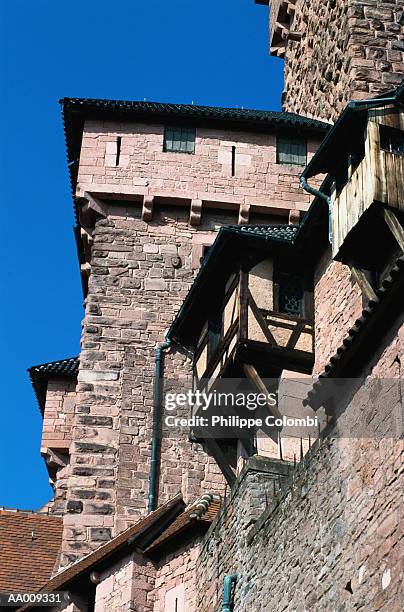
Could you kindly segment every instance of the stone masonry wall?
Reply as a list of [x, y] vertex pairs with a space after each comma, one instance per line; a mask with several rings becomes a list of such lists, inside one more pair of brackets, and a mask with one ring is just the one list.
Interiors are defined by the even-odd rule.
[[341, 344], [349, 329], [362, 314], [362, 294], [360, 288], [352, 279], [349, 267], [331, 259], [330, 249], [323, 256], [315, 272], [315, 287], [314, 292], [315, 314], [315, 357], [314, 374], [320, 374], [330, 358]]
[[[196, 610], [206, 612], [213, 612], [220, 609], [219, 605], [223, 595], [223, 581], [225, 575], [246, 570], [245, 563], [247, 541], [246, 539], [251, 527], [274, 498], [290, 472], [293, 464], [271, 458], [271, 459], [256, 455], [249, 459], [234, 488], [224, 504], [203, 542], [201, 551], [196, 564], [196, 573], [198, 579], [197, 603], [196, 608], [189, 608], [189, 612]], [[249, 607], [240, 607], [239, 610], [257, 610], [255, 603]], [[265, 569], [263, 576], [267, 573]], [[264, 608], [268, 610], [273, 608]]]
[[76, 396], [76, 381], [58, 379], [48, 381], [43, 421], [41, 447], [41, 453], [47, 453], [47, 449], [55, 449], [68, 450], [71, 442]]
[[[193, 542], [182, 547], [165, 557], [157, 564], [155, 589], [152, 595], [154, 599], [154, 603], [153, 612], [187, 612], [196, 609], [196, 599], [199, 588], [199, 581], [195, 569], [196, 561], [200, 551], [199, 539], [195, 539]], [[177, 600], [177, 607], [175, 604], [176, 595], [178, 595]]]
[[[153, 401], [154, 351], [178, 310], [200, 265], [204, 247], [211, 244], [220, 226], [239, 222], [239, 206], [246, 202], [253, 207], [250, 223], [285, 223], [290, 211], [307, 210], [309, 198], [297, 184], [301, 167], [276, 164], [276, 135], [197, 128], [195, 155], [163, 152], [163, 125], [86, 121], [84, 128], [76, 195], [88, 200], [87, 191], [102, 200], [94, 228], [88, 228], [89, 216], [83, 217], [92, 244], [88, 264], [91, 270], [82, 337], [78, 391], [64, 527], [62, 567], [124, 529], [145, 514], [149, 484], [152, 405]], [[192, 501], [204, 491], [221, 492], [224, 480], [217, 466], [200, 447], [185, 440], [166, 438], [162, 441], [158, 493], [159, 504], [181, 491], [187, 501]], [[190, 363], [187, 356], [175, 347], [165, 357], [164, 379], [190, 380]], [[199, 225], [190, 225], [190, 201], [196, 198], [206, 204]], [[142, 196], [153, 196], [157, 204], [146, 222], [141, 219]], [[236, 145], [236, 174], [231, 176], [231, 147]], [[312, 156], [320, 141], [309, 137], [308, 156]], [[121, 146], [118, 160], [118, 136]]]
[[[366, 406], [360, 397], [364, 386], [350, 398], [340, 418], [334, 435], [316, 443], [294, 471], [292, 477], [244, 536], [244, 544], [240, 539], [236, 517], [220, 518], [207, 534], [197, 566], [201, 596], [196, 609], [201, 612], [217, 612], [221, 598], [223, 575], [230, 571], [240, 573], [234, 593], [235, 611], [253, 610], [259, 612], [286, 610], [296, 612], [328, 610], [352, 611], [357, 609], [390, 612], [401, 612], [403, 597], [402, 548], [403, 544], [401, 491], [403, 487], [404, 445], [402, 438], [403, 429], [402, 398], [398, 392], [398, 384], [390, 386], [388, 395], [383, 395], [386, 389], [376, 384], [375, 389], [381, 391], [379, 407], [374, 395], [368, 394]], [[402, 317], [392, 328], [392, 338], [363, 374], [367, 376], [397, 378], [398, 358], [402, 355], [404, 331]], [[395, 437], [388, 436], [355, 438], [337, 437], [344, 424], [356, 423], [354, 432], [365, 422], [380, 421], [377, 431], [383, 431], [383, 419], [395, 424]], [[238, 503], [238, 517], [245, 516], [251, 508], [239, 498]], [[230, 564], [227, 553], [232, 551]]]
[[95, 605], [94, 612], [130, 612], [134, 610], [141, 612], [153, 612], [153, 606], [150, 600], [150, 595], [153, 591], [155, 582], [156, 572], [154, 565], [140, 554], [133, 553], [111, 567], [102, 574], [100, 582], [97, 586], [96, 590]]
[[[368, 98], [398, 86], [404, 78], [404, 0], [296, 0], [291, 30], [301, 39], [296, 40], [288, 39], [285, 57], [285, 79], [284, 110], [327, 120], [335, 120], [342, 111], [349, 100]], [[274, 1], [271, 16], [275, 20], [279, 3]]]
[[54, 496], [50, 506], [52, 513], [63, 514], [66, 502], [68, 469], [70, 443], [71, 445], [74, 423], [74, 416], [76, 400], [76, 382], [63, 379], [55, 379], [48, 382], [44, 412], [41, 446], [41, 453], [47, 463], [51, 482], [54, 492]]
[[[164, 126], [160, 124], [127, 124], [87, 121], [84, 129], [78, 179], [77, 194], [81, 195], [86, 191], [103, 192], [109, 189], [140, 196], [149, 195], [163, 198], [198, 199], [211, 204], [247, 204], [254, 208], [268, 207], [286, 213], [290, 210], [307, 210], [310, 198], [300, 187], [298, 178], [303, 167], [276, 163], [276, 134], [240, 132], [197, 128], [196, 133], [195, 154], [163, 152], [163, 142]], [[312, 157], [322, 138], [309, 136], [308, 141], [308, 160]], [[118, 136], [121, 138], [121, 155], [117, 167], [115, 154]], [[232, 146], [236, 146], [235, 177], [231, 172]]]
[[[234, 216], [217, 212], [196, 229], [189, 226], [187, 212], [180, 208], [159, 209], [153, 222], [146, 223], [140, 220], [140, 207], [111, 205], [106, 218], [99, 219], [93, 232], [92, 269], [83, 325], [77, 404], [70, 468], [68, 499], [64, 521], [64, 564], [87, 552], [134, 522], [146, 512], [150, 461], [154, 368], [154, 349], [164, 338], [164, 333], [181, 305], [196, 271], [193, 250], [199, 252], [201, 236], [210, 244], [218, 226], [235, 222]], [[165, 439], [162, 446], [159, 504], [181, 491], [191, 502], [204, 491], [221, 492], [223, 480], [214, 461], [208, 458], [199, 446], [192, 445], [185, 439]], [[190, 380], [190, 363], [186, 356], [176, 350], [165, 357], [164, 378]], [[181, 257], [181, 267], [173, 266], [173, 257]]]

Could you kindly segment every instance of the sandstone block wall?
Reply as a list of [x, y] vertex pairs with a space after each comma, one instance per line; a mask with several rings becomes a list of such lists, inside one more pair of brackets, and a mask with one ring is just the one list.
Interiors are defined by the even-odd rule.
[[[95, 227], [86, 227], [90, 217], [85, 216], [86, 230], [91, 237], [87, 254], [90, 277], [82, 335], [82, 345], [64, 527], [62, 566], [69, 563], [124, 529], [145, 513], [149, 483], [154, 370], [154, 350], [177, 313], [199, 267], [205, 247], [211, 245], [219, 227], [239, 222], [240, 206], [246, 203], [253, 208], [250, 223], [287, 222], [289, 212], [307, 209], [310, 197], [299, 188], [298, 179], [302, 167], [276, 164], [276, 135], [197, 128], [195, 155], [163, 152], [164, 125], [103, 122], [98, 120], [85, 122], [78, 175], [77, 195], [85, 200], [89, 191], [100, 199]], [[157, 502], [162, 503], [181, 491], [187, 501], [192, 501], [204, 491], [222, 492], [223, 478], [217, 466], [200, 447], [186, 439], [165, 438], [162, 442]], [[165, 380], [190, 382], [190, 357], [176, 347], [165, 356]], [[190, 225], [190, 199], [205, 203], [199, 225]], [[156, 204], [145, 223], [141, 216], [143, 196], [153, 196]], [[308, 157], [312, 156], [319, 142], [310, 136], [308, 140]], [[236, 146], [236, 172], [232, 177], [230, 156]]]
[[48, 382], [44, 412], [41, 445], [41, 453], [47, 463], [50, 479], [54, 492], [54, 496], [49, 506], [52, 513], [63, 514], [65, 509], [70, 446], [73, 434], [75, 406], [76, 402], [76, 382], [60, 379], [55, 379]]
[[362, 294], [358, 285], [353, 281], [349, 267], [331, 259], [330, 248], [322, 257], [315, 272], [314, 302], [315, 306], [315, 357], [314, 374], [320, 374], [330, 358], [341, 344], [349, 329], [361, 315], [363, 308]]
[[[258, 208], [265, 207], [281, 210], [285, 215], [290, 210], [307, 210], [310, 198], [300, 187], [298, 179], [303, 167], [276, 163], [276, 134], [259, 133], [200, 128], [196, 129], [195, 154], [163, 152], [164, 125], [109, 123], [89, 120], [85, 122], [78, 178], [77, 195], [83, 195], [85, 191], [102, 192], [107, 189], [139, 196], [150, 195], [162, 198], [198, 199], [211, 204], [247, 204]], [[121, 154], [118, 166], [112, 164], [108, 154], [109, 148], [116, 146], [117, 137], [121, 137]], [[310, 136], [308, 140], [308, 160], [313, 155], [322, 139]], [[236, 146], [235, 173], [232, 177], [232, 146]]]
[[140, 554], [133, 553], [104, 572], [96, 589], [95, 604], [94, 612], [130, 612], [134, 610], [138, 610], [142, 612], [153, 612], [153, 607], [150, 598], [155, 583], [156, 571], [154, 565]]
[[41, 452], [46, 454], [48, 449], [58, 449], [68, 451], [71, 442], [76, 396], [76, 384], [74, 381], [60, 380], [55, 379], [48, 382], [43, 421], [41, 448]]
[[[293, 476], [258, 519], [252, 518], [253, 526], [242, 531], [236, 523], [238, 516], [248, 516], [250, 505], [243, 503], [241, 494], [234, 503], [236, 511], [213, 526], [205, 539], [197, 567], [201, 592], [206, 595], [199, 598], [197, 610], [201, 612], [215, 612], [220, 601], [223, 577], [227, 572], [239, 572], [239, 577], [235, 589], [235, 611], [253, 610], [257, 612], [288, 610], [296, 612], [327, 610], [378, 610], [398, 612], [402, 609], [403, 592], [402, 555], [403, 538], [401, 493], [403, 485], [404, 446], [402, 437], [402, 402], [397, 385], [391, 385], [388, 396], [383, 395], [386, 389], [379, 386], [379, 406], [374, 395], [367, 395], [367, 404], [362, 401], [363, 386], [349, 398], [334, 433], [327, 439], [317, 442], [294, 471]], [[404, 329], [402, 319], [392, 326], [393, 338], [366, 369], [363, 382], [369, 382], [367, 376], [397, 378], [397, 357], [402, 353]], [[380, 434], [385, 430], [383, 421], [396, 422], [395, 437], [382, 435], [378, 438], [337, 437], [344, 424], [350, 424], [352, 433], [374, 420], [380, 422], [376, 429]]]
[[[201, 551], [196, 564], [196, 573], [198, 580], [197, 604], [195, 610], [206, 612], [214, 612], [220, 609], [223, 593], [223, 581], [226, 574], [249, 571], [245, 563], [247, 555], [247, 536], [252, 526], [274, 498], [290, 472], [292, 465], [282, 461], [256, 456], [249, 460], [231, 494], [226, 500], [216, 519], [203, 541]], [[236, 610], [257, 610], [258, 596], [256, 602], [247, 606], [240, 605]], [[269, 559], [262, 577], [264, 581], [268, 569]], [[268, 607], [262, 609], [268, 610], [277, 609]]]
[[[325, 120], [335, 120], [350, 99], [369, 98], [398, 86], [404, 78], [404, 5], [402, 0], [296, 0], [293, 11], [294, 15], [290, 30], [298, 35], [288, 37], [285, 56], [284, 109]], [[274, 22], [278, 19], [280, 7], [288, 3], [272, 1], [270, 16]]]
[[155, 588], [152, 594], [154, 601], [153, 612], [188, 612], [196, 609], [196, 600], [199, 589], [199, 580], [195, 568], [200, 549], [198, 537], [195, 541], [182, 547], [174, 553], [172, 553], [165, 557], [157, 564], [156, 575]]
[[[111, 205], [106, 218], [99, 219], [93, 231], [92, 269], [83, 326], [74, 433], [70, 462], [68, 499], [66, 507], [63, 563], [70, 561], [119, 532], [145, 514], [149, 482], [153, 395], [153, 384], [155, 372], [154, 349], [164, 338], [164, 334], [179, 308], [194, 277], [195, 253], [201, 246], [200, 236], [210, 244], [218, 226], [235, 222], [235, 215], [216, 212], [196, 229], [189, 226], [187, 212], [180, 208], [159, 209], [153, 222], [147, 223], [140, 220], [140, 206], [126, 205]], [[223, 486], [223, 479], [214, 461], [208, 458], [199, 446], [190, 444], [188, 437], [163, 440], [158, 497], [159, 504], [181, 491], [191, 501], [207, 490], [219, 493]], [[166, 381], [190, 381], [190, 359], [177, 349], [165, 356], [164, 377]], [[181, 267], [173, 266], [173, 258], [181, 258]]]

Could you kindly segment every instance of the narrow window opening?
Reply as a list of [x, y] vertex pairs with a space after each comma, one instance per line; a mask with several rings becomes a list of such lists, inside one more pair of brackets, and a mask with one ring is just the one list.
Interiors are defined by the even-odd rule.
[[275, 273], [275, 282], [277, 286], [277, 312], [298, 317], [303, 317], [304, 311], [304, 303], [303, 305], [304, 293], [302, 283], [300, 276], [287, 272], [276, 270]]
[[175, 612], [178, 612], [178, 599], [176, 596], [175, 601]]
[[117, 141], [116, 158], [116, 166], [119, 166], [121, 150], [121, 142], [122, 138], [121, 137], [117, 137]]
[[231, 174], [234, 178], [235, 175], [236, 163], [236, 147], [234, 146], [232, 146], [232, 151], [231, 170]]
[[404, 154], [404, 131], [399, 129], [383, 125], [379, 125], [380, 135], [380, 146], [382, 150], [398, 155], [403, 156]]

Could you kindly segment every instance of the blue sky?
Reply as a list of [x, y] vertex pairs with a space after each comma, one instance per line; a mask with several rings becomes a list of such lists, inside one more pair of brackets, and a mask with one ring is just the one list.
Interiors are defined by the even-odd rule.
[[73, 217], [58, 99], [65, 96], [138, 99], [279, 110], [282, 85], [282, 61], [268, 56], [268, 7], [256, 5], [252, 0], [48, 0], [3, 0], [0, 4], [0, 69], [2, 92], [0, 100], [0, 149], [2, 185], [2, 237], [1, 241], [2, 297], [0, 301], [1, 385], [0, 506], [37, 509], [51, 497], [45, 466], [39, 454], [41, 418], [26, 371], [28, 366], [78, 354], [81, 322], [83, 314], [81, 286], [72, 229]]

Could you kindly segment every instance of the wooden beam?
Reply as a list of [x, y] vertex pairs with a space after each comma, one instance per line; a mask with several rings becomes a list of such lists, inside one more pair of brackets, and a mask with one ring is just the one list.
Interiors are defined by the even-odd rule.
[[273, 346], [279, 346], [275, 339], [268, 326], [250, 291], [247, 288], [249, 305], [262, 331], [269, 343]]
[[240, 280], [239, 285], [240, 289], [239, 300], [240, 305], [239, 322], [239, 339], [247, 338], [248, 334], [248, 273], [243, 264], [240, 270]]
[[383, 207], [383, 215], [384, 219], [393, 235], [397, 241], [402, 251], [404, 251], [404, 230], [402, 226], [394, 212], [390, 208]]
[[298, 341], [299, 337], [303, 331], [304, 326], [305, 325], [300, 322], [298, 322], [289, 339], [286, 345], [286, 348], [291, 349], [295, 348], [296, 345]]
[[203, 439], [203, 442], [207, 448], [208, 452], [212, 455], [222, 472], [226, 480], [231, 487], [233, 486], [236, 480], [236, 476], [223, 452], [220, 448], [216, 440], [209, 436], [209, 434], [204, 433], [204, 429], [199, 429], [194, 431], [197, 437]]
[[[260, 377], [254, 366], [250, 364], [243, 363], [243, 369], [248, 379], [252, 381], [261, 394], [265, 394], [267, 397], [269, 392], [264, 383]], [[268, 408], [271, 414], [276, 418], [283, 418], [277, 407], [270, 405], [267, 401]]]
[[279, 373], [270, 376], [278, 376], [283, 369], [290, 370], [307, 374], [311, 374], [314, 362], [314, 353], [295, 349], [288, 349], [285, 347], [273, 347], [267, 343], [250, 340], [247, 341], [243, 341], [238, 344], [235, 359], [243, 363], [250, 363], [259, 364], [266, 368], [271, 368]]
[[375, 292], [366, 276], [362, 270], [350, 264], [350, 268], [354, 279], [360, 288], [363, 294], [367, 300], [373, 299], [377, 298]]

